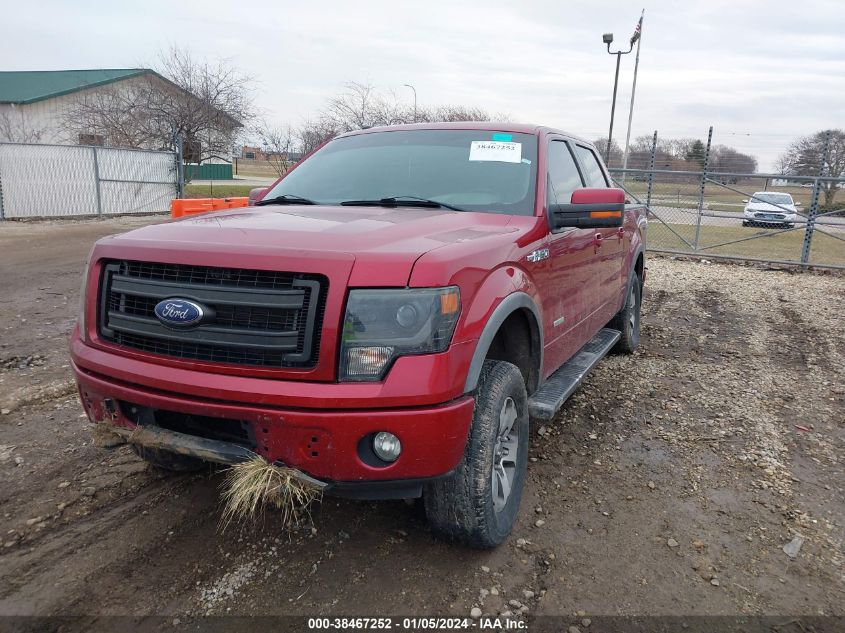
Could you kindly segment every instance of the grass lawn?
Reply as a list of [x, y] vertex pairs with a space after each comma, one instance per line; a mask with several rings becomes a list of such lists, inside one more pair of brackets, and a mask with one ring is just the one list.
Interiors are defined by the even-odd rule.
[[[765, 259], [800, 261], [804, 236], [803, 228], [782, 232], [777, 230], [746, 227], [701, 226], [699, 253], [703, 254], [707, 253]], [[694, 243], [695, 226], [687, 224], [673, 224], [665, 225], [661, 222], [652, 220], [649, 224], [647, 238], [649, 247], [656, 249], [664, 249], [684, 251], [693, 250], [670, 231], [670, 227], [690, 243]], [[810, 258], [810, 263], [845, 265], [845, 242], [816, 231], [813, 236]], [[750, 237], [756, 235], [764, 235], [759, 238], [712, 248], [707, 247], [724, 242]]]
[[279, 177], [279, 171], [276, 165], [269, 162], [254, 161], [238, 159], [236, 175], [240, 177], [252, 177], [271, 178], [275, 179]]
[[207, 198], [212, 197], [217, 198], [246, 197], [255, 185], [231, 185], [215, 184], [211, 185], [207, 184], [200, 185], [194, 184], [187, 184], [185, 187], [185, 198]]

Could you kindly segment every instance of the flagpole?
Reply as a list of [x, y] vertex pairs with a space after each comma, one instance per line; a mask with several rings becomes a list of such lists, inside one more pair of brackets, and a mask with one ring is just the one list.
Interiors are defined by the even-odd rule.
[[[623, 170], [627, 169], [631, 128], [634, 105], [640, 50], [642, 35], [642, 26], [644, 15], [644, 8], [639, 23], [639, 35], [637, 41], [637, 49], [635, 61], [635, 66], [633, 78], [633, 83], [630, 104], [628, 122], [623, 160]], [[625, 179], [625, 170], [622, 173], [622, 183]]]

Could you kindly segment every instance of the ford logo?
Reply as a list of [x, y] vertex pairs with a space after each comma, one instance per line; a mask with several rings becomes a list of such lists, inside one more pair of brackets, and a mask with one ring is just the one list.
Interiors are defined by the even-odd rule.
[[203, 318], [205, 314], [203, 307], [197, 303], [183, 299], [173, 298], [161, 301], [154, 307], [154, 312], [159, 321], [165, 325], [171, 327], [188, 327], [198, 324]]

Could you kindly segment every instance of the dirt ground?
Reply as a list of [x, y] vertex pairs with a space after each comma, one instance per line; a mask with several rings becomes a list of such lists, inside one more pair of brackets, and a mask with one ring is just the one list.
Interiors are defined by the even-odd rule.
[[124, 447], [110, 451], [94, 447], [69, 374], [66, 339], [76, 316], [81, 269], [94, 239], [157, 219], [0, 224], [0, 614], [163, 615], [182, 626], [205, 614], [400, 615], [468, 615], [474, 606], [487, 614], [523, 610], [524, 615], [845, 614], [845, 280], [841, 276], [658, 258], [649, 259], [641, 347], [634, 356], [605, 359], [551, 425], [533, 425], [529, 476], [517, 527], [508, 543], [493, 551], [471, 551], [434, 541], [416, 507], [402, 502], [365, 503], [327, 499], [314, 511], [313, 526], [289, 534], [279, 530], [271, 513], [258, 524], [220, 530], [219, 472], [176, 476], [148, 467]]

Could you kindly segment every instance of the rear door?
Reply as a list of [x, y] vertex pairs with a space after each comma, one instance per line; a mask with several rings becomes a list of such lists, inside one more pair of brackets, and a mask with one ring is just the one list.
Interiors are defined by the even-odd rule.
[[[572, 356], [591, 336], [591, 314], [598, 308], [597, 297], [591, 290], [592, 269], [595, 262], [594, 230], [570, 228], [553, 231], [549, 237], [549, 262], [543, 290], [543, 306], [546, 347], [546, 374], [551, 373]], [[546, 207], [556, 203], [568, 205], [573, 191], [584, 186], [582, 178], [569, 143], [562, 139], [552, 139], [548, 145], [548, 179]]]
[[[596, 259], [592, 276], [590, 292], [596, 295], [593, 301], [596, 309], [593, 319], [596, 330], [602, 327], [610, 320], [617, 310], [617, 302], [620, 296], [624, 250], [624, 231], [622, 227], [593, 229]], [[608, 178], [594, 150], [588, 146], [576, 143], [572, 146], [587, 188], [606, 188], [610, 186]]]

